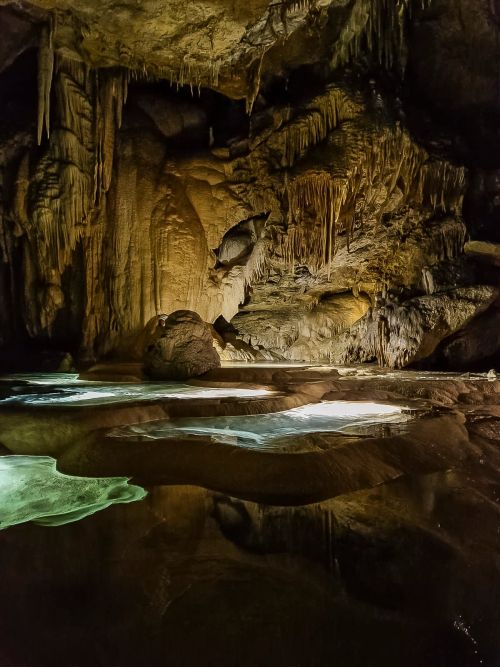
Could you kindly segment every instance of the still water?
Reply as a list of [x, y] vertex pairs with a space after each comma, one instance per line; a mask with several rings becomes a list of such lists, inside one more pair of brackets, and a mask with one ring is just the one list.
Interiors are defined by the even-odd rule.
[[[485, 464], [473, 462], [478, 444], [470, 442], [456, 414], [414, 417], [410, 403], [373, 404], [325, 401], [316, 405], [265, 416], [195, 418], [122, 427], [148, 455], [183, 429], [185, 435], [229, 446], [216, 463], [233, 471], [234, 458], [241, 449], [258, 458], [260, 446], [268, 450], [264, 465], [259, 468], [262, 483], [280, 468], [283, 453], [276, 443], [317, 434], [322, 450], [333, 446], [346, 430], [383, 424], [388, 436], [357, 439], [350, 465], [355, 488], [315, 503], [293, 505], [249, 501], [235, 493], [186, 484], [151, 484], [146, 475], [68, 475], [56, 470], [56, 460], [46, 455], [14, 455], [5, 449], [0, 460], [0, 600], [0, 665], [10, 667], [150, 665], [236, 667], [321, 667], [331, 665], [346, 667], [469, 667], [500, 664], [500, 536], [498, 462], [493, 450]], [[85, 383], [38, 378], [40, 392], [31, 381], [3, 397], [7, 404], [71, 398], [90, 391]], [[421, 451], [408, 454], [417, 441], [408, 424], [434, 445], [442, 437], [442, 469], [432, 470]], [[127, 402], [137, 388], [104, 385], [96, 390], [110, 395], [81, 400]], [[365, 467], [379, 457], [385, 440], [391, 444], [380, 466], [381, 484], [367, 478]], [[144, 394], [184, 393], [194, 387], [145, 387]], [[306, 477], [323, 474], [321, 457], [302, 473]], [[389, 472], [400, 466], [399, 449], [408, 459], [405, 475]], [[448, 461], [468, 460], [460, 471]], [[461, 449], [453, 449], [463, 431]], [[91, 459], [93, 443], [84, 450]]]

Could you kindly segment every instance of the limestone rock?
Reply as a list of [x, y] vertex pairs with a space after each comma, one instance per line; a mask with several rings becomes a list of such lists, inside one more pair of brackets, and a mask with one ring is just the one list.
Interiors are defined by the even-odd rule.
[[[497, 289], [486, 286], [451, 289], [445, 292], [417, 297], [401, 302], [388, 300], [380, 301], [372, 309], [368, 298], [347, 293], [325, 297], [315, 307], [301, 312], [291, 308], [278, 310], [244, 311], [231, 322], [243, 340], [254, 346], [261, 345], [277, 356], [295, 361], [313, 362], [318, 361], [345, 364], [378, 361], [379, 365], [401, 368], [431, 356], [441, 342], [461, 330], [487, 309], [497, 296]], [[453, 351], [467, 363], [467, 355], [460, 347], [463, 343], [459, 337], [445, 353], [452, 356]], [[498, 346], [498, 335], [489, 335], [490, 343], [484, 348], [491, 355]], [[471, 334], [478, 355], [479, 340], [472, 334], [480, 329], [479, 320], [477, 327], [472, 324]]]
[[483, 241], [470, 241], [465, 244], [464, 249], [467, 254], [478, 261], [487, 265], [500, 266], [500, 244]]
[[231, 322], [241, 339], [250, 345], [270, 350], [273, 354], [300, 361], [318, 361], [329, 357], [327, 349], [331, 338], [346, 330], [364, 315], [369, 307], [371, 301], [365, 296], [356, 297], [350, 292], [336, 294], [327, 294], [317, 299], [317, 304], [310, 307], [300, 306], [296, 301], [289, 304], [282, 304], [281, 308], [266, 308], [251, 310], [244, 310]]
[[218, 259], [221, 264], [229, 264], [239, 259], [250, 252], [256, 240], [255, 236], [247, 229], [240, 224], [226, 233], [223, 238], [218, 250]]
[[157, 129], [167, 138], [172, 138], [181, 135], [185, 132], [202, 132], [204, 129], [208, 137], [208, 130], [206, 126], [207, 121], [205, 113], [193, 103], [181, 102], [175, 104], [170, 100], [158, 96], [153, 94], [143, 94], [137, 96], [136, 104], [151, 118]]
[[198, 376], [221, 365], [219, 356], [213, 345], [213, 337], [211, 327], [192, 311], [180, 310], [173, 313], [168, 316], [159, 316], [157, 327], [145, 350], [144, 357], [145, 371], [152, 379], [180, 380]]
[[37, 40], [35, 27], [26, 16], [23, 16], [12, 7], [0, 7], [0, 23], [2, 31], [2, 41], [0, 45], [0, 72], [7, 68], [22, 52], [36, 45]]
[[330, 339], [347, 330], [365, 315], [370, 306], [370, 300], [365, 296], [356, 297], [351, 292], [337, 295], [328, 295], [321, 300], [318, 305], [306, 314], [299, 324], [297, 339], [287, 352], [287, 357], [291, 359], [304, 360], [321, 360], [329, 358], [328, 347]]
[[477, 366], [498, 355], [500, 348], [500, 312], [494, 308], [475, 319], [455, 336], [440, 347], [437, 362], [440, 367], [445, 367], [451, 370], [460, 370]]
[[[0, 33], [7, 35], [0, 53], [0, 97], [8, 100], [0, 110], [0, 304], [0, 341], [14, 340], [20, 334], [37, 342], [73, 341], [77, 360], [130, 359], [125, 353], [154, 313], [189, 309], [207, 322], [235, 319], [239, 335], [223, 349], [228, 356], [259, 353], [307, 360], [377, 358], [381, 363], [404, 364], [434, 351], [434, 344], [466, 324], [469, 314], [434, 324], [433, 308], [447, 310], [440, 296], [461, 286], [494, 282], [494, 277], [474, 274], [479, 263], [463, 255], [464, 242], [472, 229], [463, 206], [471, 166], [482, 163], [460, 148], [467, 130], [458, 127], [465, 113], [473, 129], [498, 111], [496, 62], [498, 10], [483, 0], [299, 0], [268, 1], [200, 0], [196, 3], [122, 0], [33, 0], [29, 3], [0, 0]], [[396, 339], [409, 322], [426, 332], [406, 353], [372, 334], [366, 339], [358, 324], [377, 294], [393, 289], [404, 295], [405, 307], [389, 318]], [[20, 139], [14, 141], [12, 113], [5, 115], [12, 96], [11, 73], [25, 58], [39, 111], [18, 127]], [[497, 152], [493, 151], [482, 195], [498, 207]], [[455, 137], [443, 145], [437, 119], [428, 121], [430, 137], [422, 128], [434, 107], [454, 112], [445, 116]], [[37, 105], [21, 95], [12, 112]], [[37, 42], [38, 64], [32, 53], [18, 54]], [[417, 96], [398, 97], [400, 89], [417, 92]], [[413, 302], [423, 292], [435, 300]], [[499, 259], [489, 248], [482, 256]]]
[[341, 361], [371, 361], [375, 359], [382, 365], [394, 368], [400, 368], [419, 361], [431, 355], [435, 350], [440, 342], [457, 332], [488, 308], [498, 295], [498, 289], [486, 286], [476, 286], [467, 288], [459, 288], [443, 293], [414, 298], [400, 304], [388, 302], [373, 309], [354, 327], [350, 330], [343, 342], [347, 342], [346, 348], [339, 356]]

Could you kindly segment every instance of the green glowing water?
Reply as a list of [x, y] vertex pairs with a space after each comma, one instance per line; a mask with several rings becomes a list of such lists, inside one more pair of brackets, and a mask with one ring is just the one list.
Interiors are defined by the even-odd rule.
[[113, 504], [128, 503], [143, 499], [147, 492], [141, 487], [127, 483], [128, 479], [123, 477], [101, 478], [100, 479], [68, 476], [56, 471], [56, 462], [53, 458], [45, 456], [20, 456], [0, 456], [0, 529], [31, 521], [44, 526], [57, 526], [76, 521], [102, 510]]

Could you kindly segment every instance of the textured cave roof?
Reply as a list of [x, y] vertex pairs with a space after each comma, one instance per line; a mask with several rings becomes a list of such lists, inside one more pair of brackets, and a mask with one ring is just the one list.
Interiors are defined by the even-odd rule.
[[376, 37], [401, 49], [406, 48], [393, 21], [411, 6], [414, 20], [408, 43], [412, 76], [427, 103], [452, 111], [467, 111], [476, 117], [479, 107], [499, 110], [498, 60], [500, 56], [499, 23], [489, 0], [391, 0], [394, 6], [384, 0], [16, 0], [0, 0], [0, 72], [12, 63], [23, 50], [38, 44], [41, 26], [51, 23], [53, 27], [53, 45], [56, 51], [96, 68], [120, 66], [130, 70], [132, 77], [167, 80], [213, 88], [232, 98], [247, 98], [251, 105], [257, 94], [259, 80], [268, 74], [285, 76], [302, 65], [322, 62], [332, 68], [352, 60], [352, 45], [363, 31], [370, 13], [378, 12]]
[[[252, 80], [264, 54], [277, 44], [291, 51], [294, 33], [312, 23], [311, 11], [315, 20], [331, 7], [346, 8], [350, 0], [316, 0], [313, 7], [309, 0], [103, 0], [37, 0], [13, 3], [9, 0], [0, 0], [1, 21], [5, 52], [19, 51], [28, 42], [29, 24], [51, 20], [55, 24], [54, 47], [69, 56], [86, 62], [93, 67], [124, 66], [138, 73], [182, 82], [196, 82], [219, 89], [234, 97], [244, 97], [252, 86]], [[0, 46], [0, 71], [2, 67], [2, 51]], [[23, 29], [22, 18], [27, 22]]]

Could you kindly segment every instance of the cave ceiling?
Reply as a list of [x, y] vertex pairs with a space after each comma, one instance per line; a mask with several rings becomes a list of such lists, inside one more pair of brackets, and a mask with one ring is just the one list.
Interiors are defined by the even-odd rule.
[[[9, 65], [20, 52], [38, 43], [43, 25], [50, 28], [53, 48], [67, 57], [84, 62], [94, 68], [124, 67], [134, 77], [152, 80], [165, 79], [177, 84], [211, 87], [233, 98], [246, 98], [252, 106], [262, 77], [286, 75], [301, 65], [321, 62], [328, 68], [350, 64], [364, 51], [373, 50], [384, 66], [392, 66], [394, 60], [404, 69], [409, 56], [413, 79], [418, 90], [430, 104], [439, 108], [462, 112], [485, 107], [498, 109], [500, 102], [498, 19], [496, 5], [488, 0], [369, 0], [199, 0], [195, 2], [152, 0], [115, 2], [111, 0], [42, 0], [24, 1], [0, 0], [0, 20], [3, 38], [0, 47], [0, 71]], [[404, 34], [409, 20], [413, 24], [409, 35]]]
[[[125, 67], [138, 76], [163, 78], [180, 84], [187, 83], [213, 87], [233, 96], [251, 95], [262, 60], [269, 49], [292, 42], [297, 32], [318, 29], [330, 9], [341, 10], [350, 4], [349, 0], [286, 1], [252, 0], [210, 0], [191, 2], [180, 0], [109, 1], [81, 0], [40, 0], [16, 3], [15, 7], [5, 0], [0, 3], [10, 15], [5, 21], [6, 38], [16, 43], [24, 30], [24, 47], [29, 46], [28, 35], [32, 33], [32, 23], [49, 23], [53, 32], [53, 44], [55, 49], [74, 59], [81, 60], [93, 67]], [[3, 66], [9, 61], [10, 50], [4, 56]]]

